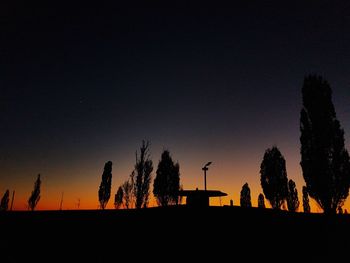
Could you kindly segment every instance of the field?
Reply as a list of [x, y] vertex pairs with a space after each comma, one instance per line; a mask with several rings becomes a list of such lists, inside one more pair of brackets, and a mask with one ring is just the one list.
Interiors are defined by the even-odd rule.
[[238, 207], [214, 207], [194, 209], [182, 206], [181, 207], [155, 208], [136, 210], [108, 210], [34, 211], [15, 211], [0, 214], [0, 222], [1, 232], [0, 236], [1, 254], [0, 262], [134, 262], [140, 260], [147, 262], [153, 261], [172, 262], [184, 261], [227, 262], [258, 260], [264, 262], [280, 262], [293, 260], [303, 262], [333, 261], [340, 258], [348, 258], [348, 251], [350, 247], [350, 215], [333, 215], [294, 213], [255, 208], [245, 209]]

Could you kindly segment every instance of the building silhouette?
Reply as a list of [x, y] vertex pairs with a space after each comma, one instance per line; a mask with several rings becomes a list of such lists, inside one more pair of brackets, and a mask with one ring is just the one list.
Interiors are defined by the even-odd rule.
[[212, 197], [216, 197], [227, 196], [227, 194], [223, 192], [216, 190], [198, 190], [198, 188], [195, 189], [197, 190], [180, 190], [179, 192], [179, 196], [186, 197], [186, 206], [193, 207], [209, 207], [209, 199]]

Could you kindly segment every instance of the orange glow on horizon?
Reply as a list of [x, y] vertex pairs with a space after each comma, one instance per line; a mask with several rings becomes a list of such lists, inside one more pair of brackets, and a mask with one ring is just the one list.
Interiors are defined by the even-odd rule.
[[[99, 209], [99, 204], [96, 190], [95, 196], [90, 193], [78, 199], [74, 194], [66, 192], [64, 194], [62, 210], [91, 209]], [[41, 198], [35, 210], [60, 210], [61, 193], [57, 193], [53, 194], [45, 190], [41, 195]], [[217, 188], [214, 190], [220, 190], [227, 193], [229, 196], [210, 198], [210, 206], [219, 206], [230, 205], [230, 200], [233, 200], [233, 206], [240, 206], [239, 201], [240, 187], [236, 187], [237, 191], [233, 193]], [[15, 196], [13, 210], [27, 210], [27, 196], [21, 195]], [[322, 213], [322, 210], [314, 200], [310, 198], [311, 213]], [[251, 191], [252, 205], [253, 207], [257, 207], [257, 200], [258, 196], [261, 191]], [[112, 195], [108, 203], [106, 209], [114, 209], [114, 194]], [[152, 194], [149, 203], [149, 207], [154, 207], [158, 206], [155, 199]], [[303, 211], [301, 195], [299, 189], [298, 189], [300, 205], [298, 211], [299, 212]], [[349, 200], [343, 205], [343, 210], [349, 211]], [[265, 204], [267, 208], [271, 208], [269, 202], [265, 198]], [[185, 197], [182, 202], [184, 205], [186, 201]], [[187, 189], [196, 189], [194, 188], [184, 188]], [[230, 188], [226, 186], [225, 189]], [[51, 194], [49, 196], [45, 194]]]
[[[198, 154], [198, 150], [182, 148], [169, 147], [175, 161], [180, 163], [180, 181], [185, 189], [204, 189], [203, 171], [200, 169], [209, 161], [214, 161], [207, 172], [207, 189], [219, 190], [228, 194], [228, 196], [219, 198], [212, 198], [210, 205], [229, 205], [232, 198], [234, 205], [239, 205], [240, 193], [243, 184], [247, 182], [251, 190], [252, 206], [257, 207], [258, 194], [263, 192], [260, 185], [260, 164], [264, 151], [269, 145], [257, 145], [254, 153], [249, 150], [239, 152], [229, 149], [221, 149], [207, 150]], [[105, 161], [109, 160], [108, 156], [116, 156], [116, 152], [109, 152], [96, 159], [91, 157], [91, 161], [81, 164], [79, 163], [56, 167], [41, 171], [42, 178], [41, 193], [41, 198], [37, 206], [36, 210], [59, 210], [62, 192], [64, 192], [62, 210], [69, 210], [78, 209], [78, 203], [80, 198], [80, 209], [98, 209], [99, 205], [98, 198], [98, 190]], [[37, 173], [35, 168], [29, 167], [12, 167], [7, 171], [3, 171], [4, 174], [27, 175], [21, 179], [9, 179], [6, 183], [2, 181], [0, 191], [1, 196], [9, 188], [11, 198], [13, 189], [16, 191], [13, 210], [27, 210], [27, 201], [33, 188]], [[134, 157], [133, 150], [129, 150], [123, 158], [113, 162], [111, 196], [106, 209], [114, 209], [114, 195], [119, 187], [128, 177], [134, 165], [134, 159], [128, 156]], [[299, 164], [299, 156], [294, 147], [280, 143], [280, 148], [286, 160], [288, 178], [296, 181], [300, 204], [299, 211], [302, 211], [302, 202], [301, 189], [305, 184]], [[152, 153], [154, 169], [153, 178], [158, 164], [158, 159], [154, 157], [160, 156], [163, 147], [154, 147]], [[311, 212], [323, 212], [311, 198], [310, 197]], [[350, 211], [350, 202], [348, 197], [342, 210]], [[153, 207], [158, 205], [151, 194], [149, 206]], [[269, 208], [269, 202], [265, 198], [265, 204]], [[153, 181], [149, 190], [153, 190]], [[178, 159], [179, 155], [183, 159]]]

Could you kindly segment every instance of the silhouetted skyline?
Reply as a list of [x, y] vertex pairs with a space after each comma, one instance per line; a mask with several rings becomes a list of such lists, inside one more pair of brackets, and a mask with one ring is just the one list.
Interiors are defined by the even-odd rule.
[[[125, 6], [117, 3], [113, 6], [79, 5], [34, 7], [31, 3], [16, 7], [4, 6], [0, 9], [2, 20], [0, 98], [0, 194], [7, 189], [16, 190], [15, 209], [24, 209], [32, 188], [33, 178], [40, 173], [42, 182], [41, 197], [37, 209], [58, 209], [62, 191], [64, 195], [63, 208], [76, 208], [76, 203], [81, 200], [80, 208], [98, 208], [98, 199], [96, 194], [101, 178], [102, 167], [109, 160], [113, 162], [112, 197], [133, 169], [136, 151], [143, 139], [151, 141], [150, 152], [153, 163], [158, 163], [163, 149], [169, 149], [175, 162], [179, 162], [181, 181], [185, 189], [204, 188], [202, 166], [209, 161], [214, 161], [207, 173], [208, 189], [219, 189], [229, 194], [224, 204], [231, 199], [238, 205], [241, 187], [247, 181], [251, 190], [252, 205], [257, 206], [258, 195], [261, 191], [259, 170], [264, 151], [276, 144], [285, 157], [288, 178], [296, 182], [300, 200], [304, 183], [300, 166], [299, 120], [301, 105], [301, 90], [304, 76], [311, 73], [322, 74], [329, 82], [333, 91], [333, 100], [338, 118], [345, 131], [346, 148], [350, 149], [350, 67], [350, 16], [350, 4], [345, 1], [319, 1], [288, 5], [277, 1], [255, 4], [238, 1], [234, 8], [224, 8], [199, 6]], [[111, 199], [106, 208], [114, 207]]]

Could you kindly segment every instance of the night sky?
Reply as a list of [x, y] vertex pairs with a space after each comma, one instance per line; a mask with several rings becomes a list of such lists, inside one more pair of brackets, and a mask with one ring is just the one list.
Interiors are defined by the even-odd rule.
[[[22, 6], [1, 6], [0, 75], [0, 196], [8, 189], [16, 190], [15, 209], [24, 209], [38, 173], [42, 173], [42, 195], [37, 209], [58, 209], [62, 192], [64, 192], [63, 209], [75, 209], [80, 197], [82, 208], [96, 209], [98, 205], [98, 191], [104, 164], [111, 159], [113, 163], [112, 196], [107, 207], [112, 209], [114, 195], [119, 185], [127, 179], [133, 168], [135, 155], [143, 139], [150, 141], [155, 171], [163, 149], [169, 149], [174, 160], [180, 162], [181, 182], [185, 189], [204, 188], [202, 166], [212, 160], [207, 177], [208, 188], [221, 190], [229, 194], [221, 203], [228, 204], [230, 199], [239, 205], [239, 193], [243, 184], [248, 182], [252, 192], [253, 207], [257, 205], [257, 197], [262, 190], [260, 186], [260, 165], [265, 149], [277, 145], [286, 159], [288, 177], [296, 181], [299, 194], [304, 183], [300, 167], [299, 117], [301, 106], [301, 89], [304, 76], [311, 73], [321, 74], [330, 82], [337, 115], [345, 131], [346, 145], [350, 150], [350, 4], [345, 1], [302, 1], [289, 5], [280, 1], [269, 1], [269, 4], [246, 1], [234, 1], [235, 5], [230, 7], [184, 5], [166, 6], [160, 2], [148, 1], [153, 4], [107, 5], [70, 5], [34, 6], [30, 3]], [[346, 205], [349, 211], [349, 200]]]

